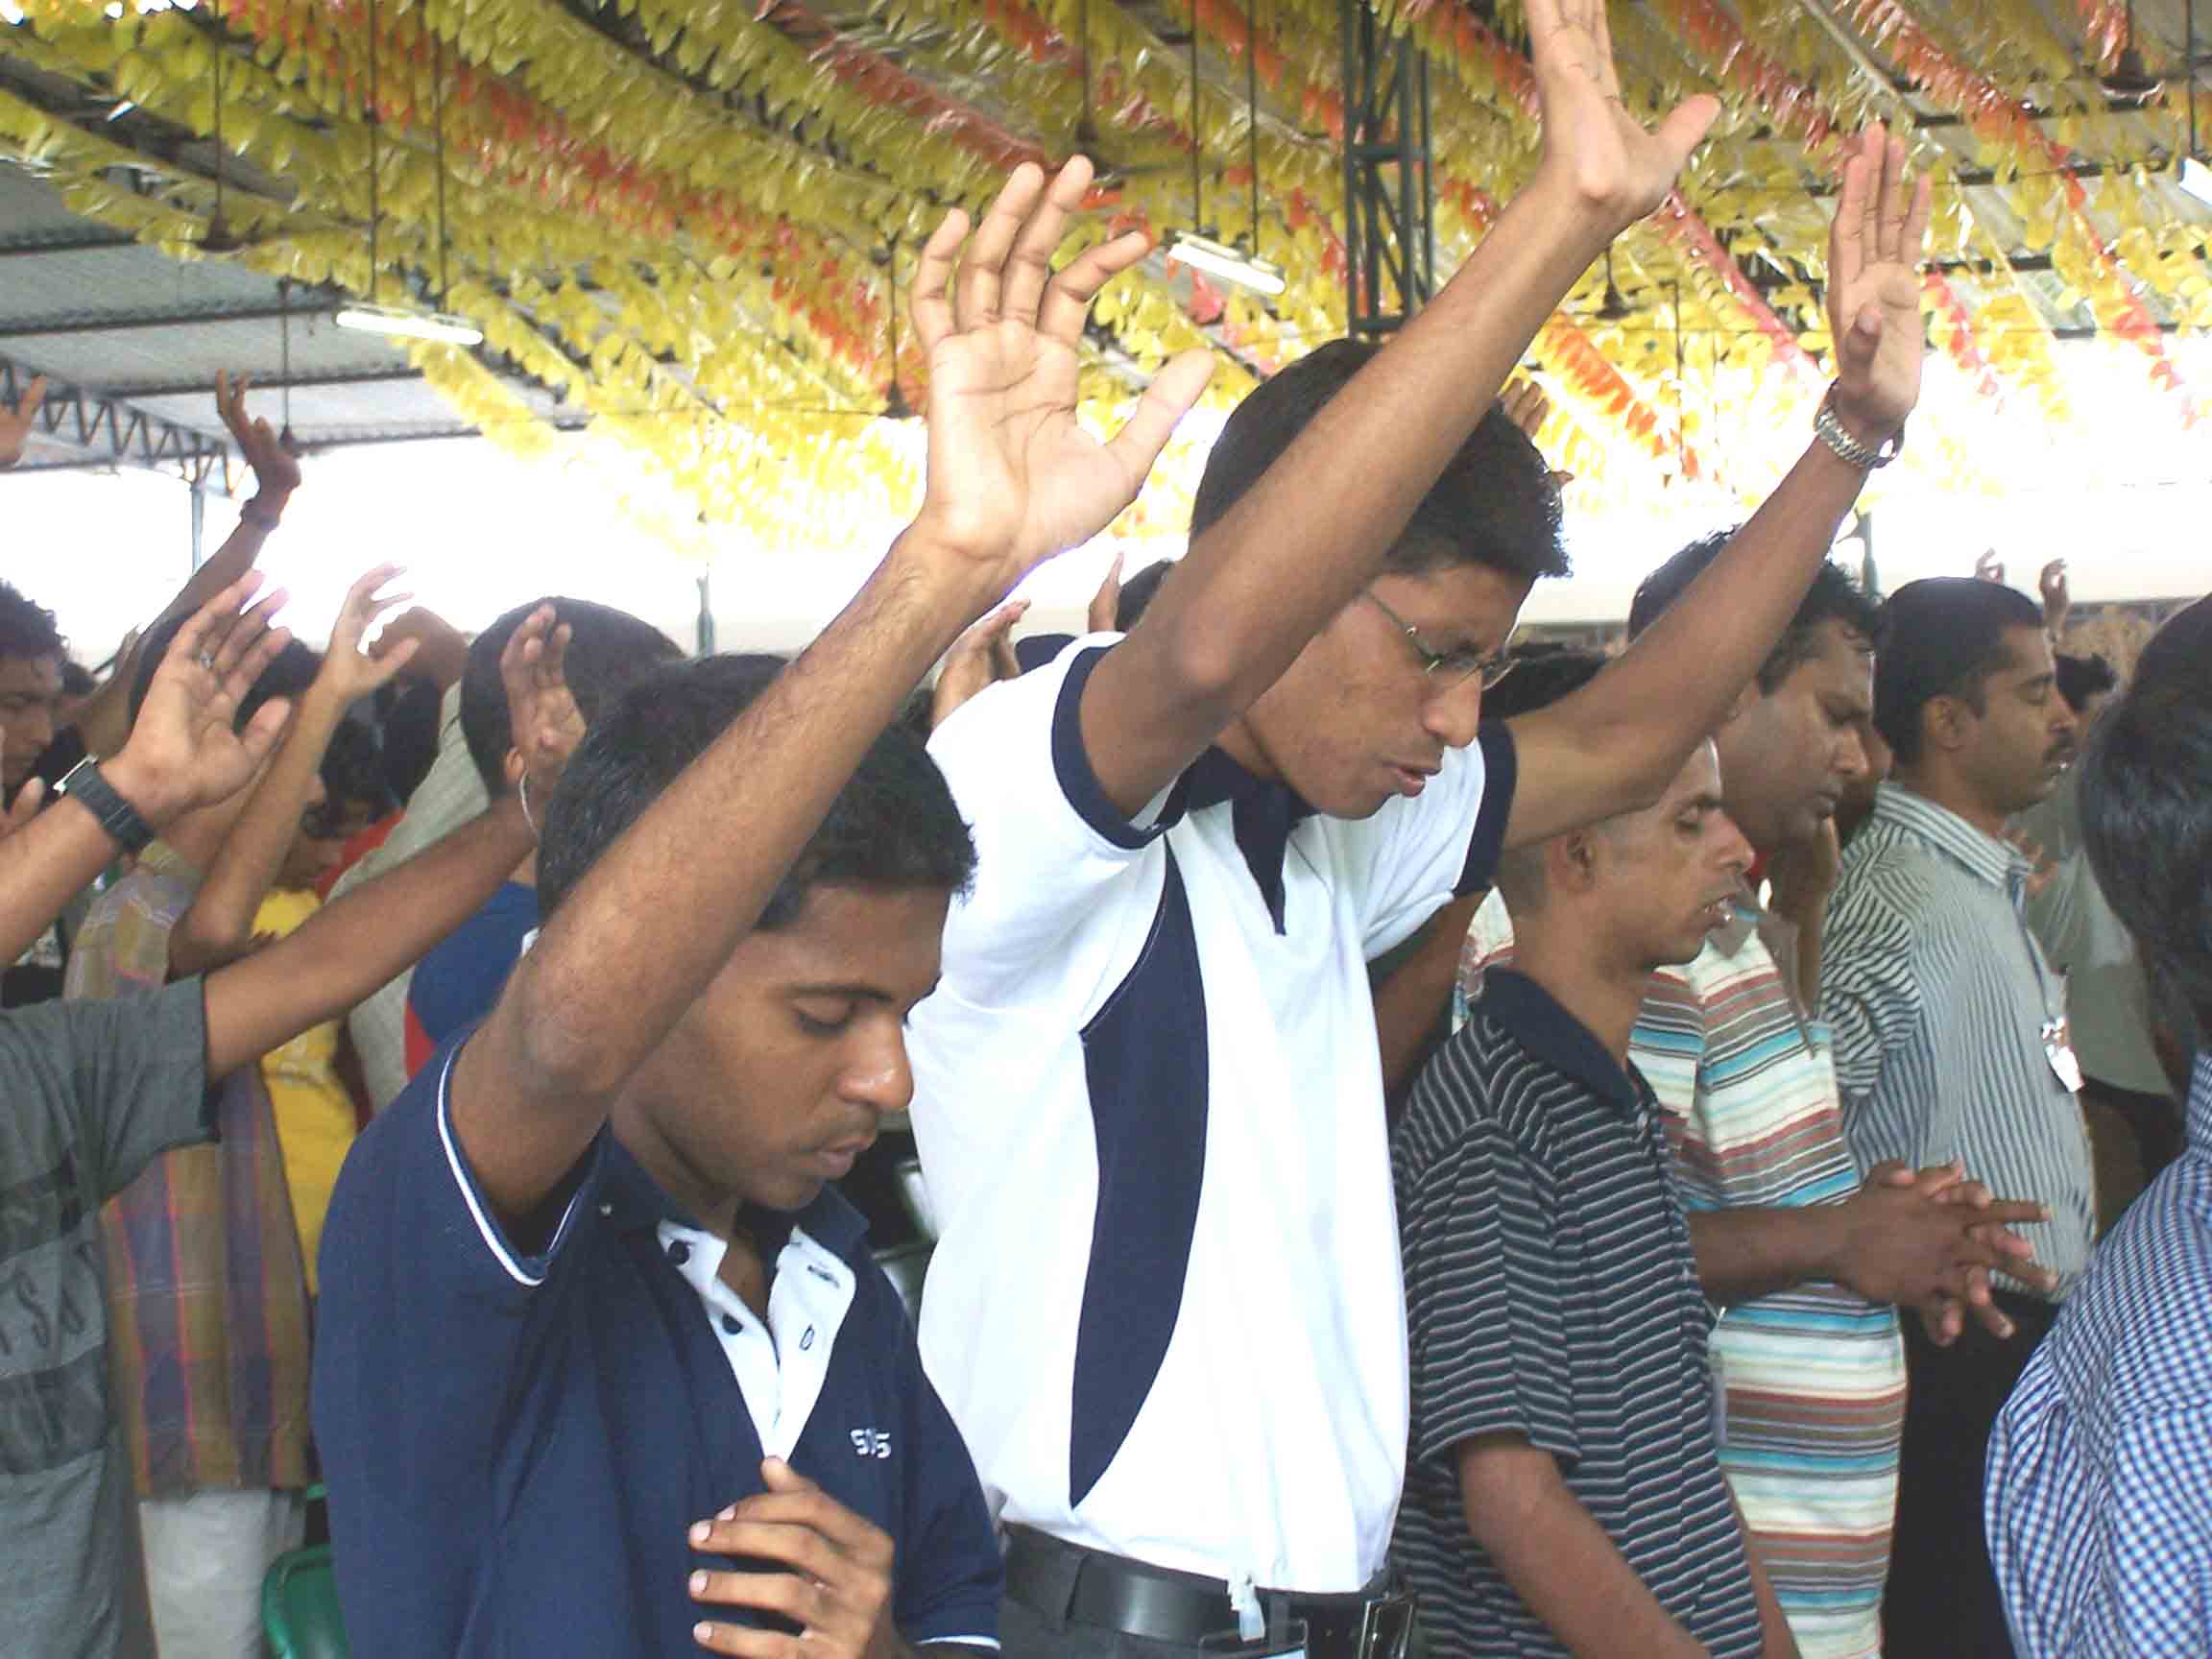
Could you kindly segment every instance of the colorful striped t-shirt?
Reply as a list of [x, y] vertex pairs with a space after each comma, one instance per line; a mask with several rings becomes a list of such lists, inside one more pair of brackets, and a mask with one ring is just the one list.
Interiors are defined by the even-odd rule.
[[[1896, 1312], [1834, 1283], [1815, 1283], [1726, 1309], [1709, 1341], [1726, 1382], [1725, 1435], [1719, 1458], [1805, 1659], [1870, 1659], [1881, 1652], [1880, 1604], [1890, 1552], [1906, 1382]], [[1740, 896], [1734, 925], [1715, 934], [1694, 963], [1655, 974], [1631, 1040], [1631, 1057], [1666, 1109], [1679, 1196], [1688, 1212], [1842, 1203], [1863, 1178], [1844, 1140], [1827, 1030], [1809, 1017], [1761, 927], [1771, 921], [1747, 890]], [[1512, 960], [1512, 921], [1495, 891], [1476, 917], [1462, 960], [1455, 1026], [1487, 969]]]

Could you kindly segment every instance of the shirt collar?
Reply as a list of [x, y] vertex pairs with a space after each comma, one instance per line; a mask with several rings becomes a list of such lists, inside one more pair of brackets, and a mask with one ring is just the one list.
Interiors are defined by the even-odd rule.
[[2011, 844], [1986, 834], [1955, 812], [1902, 785], [1887, 782], [1880, 788], [1874, 811], [1874, 821], [1916, 837], [1981, 880], [2010, 893], [2032, 872], [2032, 865]]
[[2186, 1134], [2188, 1141], [2198, 1147], [2212, 1151], [2212, 1045], [2197, 1054], [2186, 1110]]
[[1491, 1018], [1536, 1058], [1630, 1114], [1642, 1107], [1645, 1093], [1641, 1078], [1623, 1069], [1593, 1033], [1540, 984], [1515, 969], [1494, 968], [1485, 974], [1483, 993], [1477, 1009]]
[[[795, 1226], [858, 1269], [865, 1253], [866, 1221], [833, 1186], [826, 1186], [809, 1205], [794, 1213], [749, 1207], [743, 1217], [765, 1260], [773, 1263]], [[602, 1199], [610, 1223], [619, 1231], [655, 1230], [664, 1220], [692, 1231], [709, 1230], [663, 1190], [628, 1149], [609, 1135]]]
[[1234, 835], [1249, 870], [1260, 888], [1278, 935], [1286, 932], [1285, 863], [1290, 833], [1316, 811], [1284, 782], [1258, 778], [1221, 748], [1212, 746], [1187, 770], [1182, 782], [1183, 805], [1190, 812], [1224, 804], [1231, 805]]

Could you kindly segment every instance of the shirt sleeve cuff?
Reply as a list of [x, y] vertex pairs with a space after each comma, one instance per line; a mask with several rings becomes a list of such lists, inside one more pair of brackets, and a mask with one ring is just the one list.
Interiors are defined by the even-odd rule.
[[1455, 893], [1460, 896], [1485, 891], [1494, 885], [1497, 866], [1502, 856], [1517, 781], [1517, 752], [1509, 726], [1502, 720], [1482, 724], [1477, 741], [1484, 768], [1481, 802], [1470, 840], [1467, 858]]
[[1156, 812], [1148, 811], [1149, 823], [1138, 824], [1125, 817], [1110, 799], [1097, 780], [1082, 735], [1079, 708], [1088, 680], [1112, 646], [1083, 648], [1066, 671], [1052, 720], [1051, 752], [1056, 780], [1069, 805], [1092, 830], [1113, 846], [1129, 851], [1142, 850], [1182, 817], [1183, 798], [1180, 786], [1170, 792]]
[[456, 1043], [445, 1052], [438, 1083], [436, 1126], [447, 1166], [479, 1236], [496, 1262], [516, 1285], [530, 1290], [541, 1286], [597, 1187], [596, 1175], [604, 1161], [600, 1142], [595, 1141], [557, 1225], [542, 1252], [525, 1253], [509, 1238], [469, 1166], [450, 1121], [450, 1086], [455, 1064], [464, 1045]]

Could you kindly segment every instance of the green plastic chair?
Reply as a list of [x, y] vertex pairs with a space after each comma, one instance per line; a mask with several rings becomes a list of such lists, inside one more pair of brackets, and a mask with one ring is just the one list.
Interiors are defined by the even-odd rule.
[[349, 1659], [349, 1650], [342, 1623], [329, 1545], [316, 1545], [290, 1551], [278, 1558], [265, 1578], [262, 1597], [264, 1633], [274, 1659]]

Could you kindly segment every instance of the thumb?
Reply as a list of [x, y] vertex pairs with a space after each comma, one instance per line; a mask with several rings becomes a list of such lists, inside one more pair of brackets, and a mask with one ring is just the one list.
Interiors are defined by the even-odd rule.
[[1662, 122], [1654, 134], [1662, 150], [1669, 158], [1671, 173], [1678, 173], [1709, 132], [1721, 109], [1720, 101], [1710, 95], [1701, 94], [1683, 101]]
[[1195, 404], [1212, 377], [1214, 360], [1210, 350], [1196, 349], [1177, 355], [1155, 376], [1124, 427], [1107, 446], [1142, 486], [1179, 421]]
[[1861, 308], [1851, 325], [1836, 343], [1840, 366], [1848, 371], [1863, 372], [1870, 368], [1879, 352], [1884, 331], [1883, 318], [1879, 308], [1869, 303]]
[[254, 764], [258, 764], [277, 741], [291, 713], [290, 699], [273, 698], [257, 710], [238, 741]]
[[816, 1491], [816, 1483], [798, 1474], [782, 1458], [769, 1457], [762, 1460], [761, 1469], [763, 1481], [770, 1492], [786, 1493]]

